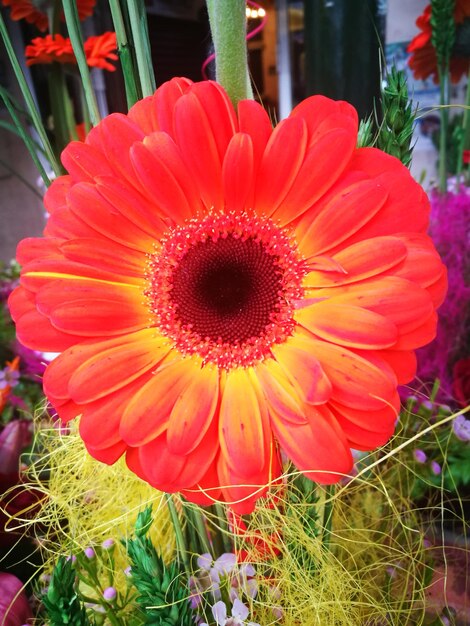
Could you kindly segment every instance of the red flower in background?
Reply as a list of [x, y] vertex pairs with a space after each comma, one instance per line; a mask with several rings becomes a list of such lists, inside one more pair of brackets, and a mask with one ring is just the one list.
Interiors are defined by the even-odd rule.
[[7, 531], [8, 519], [21, 512], [23, 514], [28, 510], [32, 515], [41, 497], [39, 493], [28, 490], [21, 482], [20, 467], [20, 455], [32, 442], [32, 423], [25, 420], [13, 420], [6, 425], [0, 433], [0, 457], [1, 461], [0, 472], [0, 544], [1, 548], [12, 546], [18, 539], [18, 533]]
[[[29, 66], [37, 64], [49, 64], [55, 62], [66, 64], [76, 64], [76, 60], [70, 39], [63, 37], [59, 34], [35, 38], [25, 49], [26, 63]], [[110, 71], [115, 71], [116, 67], [109, 62], [119, 59], [115, 52], [117, 44], [116, 41], [116, 36], [114, 32], [107, 32], [101, 35], [89, 37], [84, 43], [84, 47], [87, 63], [90, 67], [96, 67]]]
[[349, 104], [318, 96], [308, 98], [274, 129], [264, 109], [254, 101], [242, 101], [236, 112], [223, 89], [217, 83], [174, 79], [134, 106], [127, 116], [113, 113], [88, 133], [85, 142], [72, 142], [61, 155], [69, 175], [55, 179], [44, 198], [50, 217], [42, 239], [26, 239], [18, 246], [17, 259], [23, 266], [20, 285], [9, 300], [19, 339], [33, 349], [63, 352], [45, 370], [44, 391], [64, 422], [80, 415], [80, 432], [91, 455], [109, 464], [125, 453], [130, 469], [166, 493], [180, 491], [193, 502], [211, 503], [211, 497], [233, 502], [237, 513], [249, 512], [268, 483], [280, 475], [279, 448], [283, 449], [300, 471], [321, 483], [334, 483], [354, 465], [350, 448], [368, 450], [386, 442], [393, 432], [399, 406], [397, 385], [412, 380], [416, 366], [414, 350], [434, 338], [437, 309], [446, 291], [446, 271], [426, 233], [430, 202], [401, 162], [373, 148], [357, 149], [357, 113]]
[[[12, 20], [17, 21], [24, 19], [29, 23], [33, 24], [40, 30], [45, 32], [48, 28], [48, 20], [46, 12], [49, 2], [40, 0], [1, 0], [4, 6], [11, 8], [10, 16]], [[79, 17], [81, 21], [92, 15], [95, 6], [96, 0], [76, 0]], [[49, 6], [53, 6], [52, 0]]]
[[[417, 18], [416, 23], [421, 32], [413, 38], [407, 49], [411, 55], [407, 62], [413, 71], [414, 78], [423, 80], [431, 76], [436, 85], [439, 81], [436, 52], [431, 42], [432, 35], [431, 18], [431, 7], [429, 4], [425, 9], [422, 15]], [[459, 82], [462, 77], [467, 74], [470, 68], [470, 58], [467, 56], [462, 56], [455, 54], [450, 58], [450, 71], [451, 81], [455, 83]], [[470, 0], [456, 0], [454, 14], [455, 21], [457, 25], [462, 23], [465, 19], [470, 18]]]
[[23, 589], [24, 585], [16, 576], [4, 572], [0, 572], [0, 622], [2, 626], [19, 626], [25, 624], [28, 620], [33, 618], [33, 614], [26, 595]]

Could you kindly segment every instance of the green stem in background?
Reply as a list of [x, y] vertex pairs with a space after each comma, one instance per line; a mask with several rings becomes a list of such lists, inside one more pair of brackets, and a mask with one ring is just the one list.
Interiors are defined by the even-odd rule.
[[183, 563], [184, 568], [189, 579], [191, 572], [189, 561], [184, 539], [182, 528], [176, 508], [172, 498], [172, 495], [167, 493], [165, 496], [166, 502], [169, 510], [170, 516], [175, 533], [177, 551]]
[[23, 141], [32, 158], [34, 163], [38, 170], [40, 175], [43, 180], [46, 187], [50, 186], [51, 182], [38, 156], [36, 147], [32, 139], [24, 127], [11, 102], [8, 94], [5, 89], [0, 87], [0, 95], [11, 117], [19, 135]]
[[204, 552], [212, 553], [207, 530], [201, 510], [198, 507], [194, 506], [193, 511], [193, 517], [201, 545]]
[[156, 88], [155, 77], [153, 71], [152, 61], [148, 33], [148, 29], [145, 6], [142, 0], [128, 0], [127, 3], [129, 13], [129, 17], [136, 57], [141, 88], [143, 98], [153, 94]]
[[94, 90], [92, 85], [90, 73], [86, 59], [77, 8], [75, 0], [63, 0], [63, 6], [66, 23], [73, 49], [77, 62], [82, 81], [85, 97], [89, 111], [91, 121], [94, 127], [100, 120], [100, 116], [97, 102]]
[[441, 121], [440, 131], [439, 168], [439, 189], [443, 195], [447, 190], [447, 145], [448, 123], [448, 107], [450, 100], [450, 88], [449, 69], [450, 59], [455, 41], [456, 29], [454, 16], [455, 0], [431, 0], [431, 15], [430, 22], [432, 30], [431, 41], [436, 53], [440, 89]]
[[[460, 165], [463, 163], [463, 157], [464, 151], [470, 151], [470, 69], [469, 71], [466, 91], [466, 95], [465, 106], [463, 116], [463, 137], [461, 151], [459, 158]], [[465, 168], [465, 176], [467, 185], [469, 182], [470, 166], [467, 164]]]
[[134, 63], [132, 53], [131, 45], [128, 39], [124, 20], [119, 2], [119, 0], [109, 0], [110, 8], [117, 39], [118, 53], [120, 60], [124, 79], [127, 104], [129, 108], [139, 100], [139, 90], [135, 78]]
[[325, 497], [323, 513], [323, 522], [322, 545], [327, 551], [329, 548], [331, 533], [333, 514], [333, 510], [335, 490], [335, 485], [327, 485], [325, 489]]
[[216, 60], [216, 79], [224, 87], [235, 107], [240, 100], [247, 99], [253, 99], [253, 93], [249, 77], [246, 41], [246, 5], [245, 0], [206, 0]]
[[218, 522], [220, 526], [223, 545], [226, 553], [232, 552], [233, 548], [232, 543], [229, 538], [229, 531], [227, 519], [227, 512], [225, 507], [221, 503], [217, 502], [214, 505], [214, 509], [216, 513]]
[[[62, 172], [61, 167], [54, 153], [48, 138], [38, 110], [36, 106], [23, 72], [15, 53], [4, 21], [0, 13], [0, 34], [2, 38], [17, 80], [35, 129], [44, 148], [48, 160], [52, 168], [56, 175], [60, 175]], [[38, 166], [40, 173], [43, 178], [46, 185], [51, 185], [48, 177], [43, 177], [44, 168]], [[30, 150], [31, 144], [27, 144], [28, 151]], [[26, 142], [23, 136], [23, 140]]]
[[448, 112], [449, 96], [449, 88], [448, 73], [444, 70], [439, 70], [440, 92], [440, 103], [441, 107], [440, 112], [440, 126], [439, 149], [439, 189], [442, 194], [447, 193], [447, 146], [448, 124], [449, 116]]

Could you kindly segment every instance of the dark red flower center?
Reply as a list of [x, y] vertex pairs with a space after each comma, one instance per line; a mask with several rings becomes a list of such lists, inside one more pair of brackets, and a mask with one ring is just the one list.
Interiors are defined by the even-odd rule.
[[270, 221], [247, 215], [228, 215], [224, 214], [191, 221], [187, 224], [172, 231], [162, 243], [162, 248], [151, 257], [149, 272], [150, 287], [147, 293], [159, 330], [173, 340], [175, 347], [185, 354], [196, 354], [225, 368], [251, 364], [268, 356], [272, 345], [283, 341], [293, 330], [293, 313], [294, 301], [301, 297], [301, 280], [304, 274], [304, 268], [286, 234]]

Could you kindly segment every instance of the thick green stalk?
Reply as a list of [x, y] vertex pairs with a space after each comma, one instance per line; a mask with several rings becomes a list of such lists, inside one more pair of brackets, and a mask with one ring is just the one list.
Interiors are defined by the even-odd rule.
[[142, 93], [143, 97], [151, 95], [154, 93], [156, 86], [151, 57], [145, 6], [141, 0], [128, 0], [127, 3], [131, 28], [137, 63]]
[[216, 79], [224, 87], [235, 107], [240, 100], [247, 99], [253, 99], [253, 93], [249, 77], [246, 41], [246, 5], [245, 0], [206, 0], [216, 60]]
[[[25, 78], [24, 74], [14, 51], [5, 23], [0, 13], [0, 33], [6, 49], [17, 80], [35, 129], [41, 141], [50, 164], [56, 175], [60, 175], [62, 172], [61, 167], [53, 151], [39, 113]], [[50, 182], [45, 180], [46, 184], [50, 184]], [[39, 172], [44, 171], [42, 167]]]
[[46, 186], [49, 187], [51, 183], [38, 156], [36, 146], [28, 133], [24, 127], [11, 102], [8, 93], [2, 88], [0, 88], [0, 95], [13, 121], [19, 136], [20, 136], [29, 152], [38, 171]]
[[122, 68], [125, 86], [127, 104], [129, 109], [139, 98], [139, 91], [135, 77], [134, 64], [131, 47], [126, 30], [123, 16], [120, 5], [119, 0], [109, 0], [110, 8], [117, 40], [118, 52]]
[[172, 498], [172, 495], [167, 493], [165, 496], [175, 534], [177, 550], [182, 561], [189, 581], [191, 573], [187, 550], [185, 544], [183, 533], [178, 513]]
[[447, 192], [447, 146], [448, 124], [448, 106], [449, 102], [448, 89], [448, 71], [440, 70], [439, 72], [440, 90], [440, 103], [441, 107], [440, 112], [440, 127], [439, 150], [439, 188], [441, 193], [443, 194]]
[[81, 77], [91, 121], [94, 127], [100, 120], [100, 116], [95, 93], [92, 85], [90, 73], [86, 59], [77, 8], [75, 0], [63, 0], [63, 7], [68, 31], [78, 66]]

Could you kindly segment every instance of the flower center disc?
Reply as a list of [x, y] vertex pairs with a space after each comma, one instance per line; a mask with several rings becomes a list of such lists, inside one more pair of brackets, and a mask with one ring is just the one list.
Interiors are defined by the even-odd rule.
[[185, 354], [197, 354], [204, 359], [225, 368], [250, 365], [270, 355], [271, 344], [283, 342], [293, 329], [293, 301], [301, 296], [301, 282], [304, 272], [302, 263], [297, 257], [287, 235], [272, 222], [248, 215], [223, 215], [194, 220], [172, 231], [164, 241], [161, 250], [151, 257], [149, 272], [150, 287], [147, 292], [151, 308], [161, 332], [173, 340], [175, 347]]

